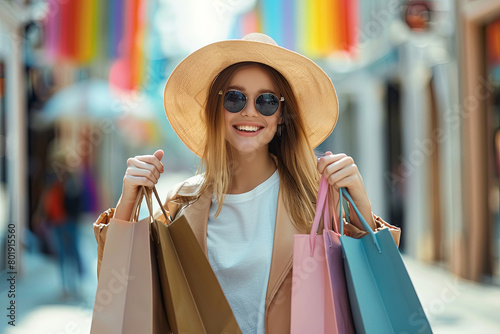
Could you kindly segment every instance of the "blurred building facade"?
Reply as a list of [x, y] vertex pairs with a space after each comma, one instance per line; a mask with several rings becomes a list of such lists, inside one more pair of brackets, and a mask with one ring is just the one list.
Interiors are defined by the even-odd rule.
[[460, 23], [461, 31], [460, 59], [461, 77], [460, 83], [462, 112], [462, 122], [463, 206], [464, 221], [460, 236], [456, 239], [456, 249], [460, 252], [456, 257], [456, 265], [453, 270], [461, 276], [479, 281], [483, 275], [492, 275], [498, 277], [500, 265], [500, 230], [499, 211], [500, 207], [499, 184], [499, 141], [498, 137], [500, 104], [499, 94], [500, 76], [499, 72], [500, 56], [500, 3], [493, 1], [470, 2], [462, 3]]

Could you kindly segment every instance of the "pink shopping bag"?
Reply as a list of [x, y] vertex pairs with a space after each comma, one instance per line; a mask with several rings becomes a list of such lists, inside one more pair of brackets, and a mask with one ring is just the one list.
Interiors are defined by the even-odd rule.
[[[318, 193], [316, 212], [310, 234], [297, 234], [294, 238], [291, 319], [291, 333], [318, 333], [335, 333], [344, 334], [356, 333], [352, 322], [342, 259], [342, 252], [338, 233], [332, 230], [328, 204], [328, 183], [322, 176]], [[323, 214], [324, 228], [323, 235], [316, 235], [322, 214]]]

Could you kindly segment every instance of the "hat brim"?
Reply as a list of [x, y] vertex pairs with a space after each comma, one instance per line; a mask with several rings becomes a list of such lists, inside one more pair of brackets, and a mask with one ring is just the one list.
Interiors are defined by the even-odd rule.
[[310, 59], [297, 53], [278, 46], [256, 41], [242, 40], [227, 40], [208, 45], [194, 52], [181, 61], [173, 71], [166, 83], [164, 91], [164, 106], [167, 117], [172, 127], [176, 133], [189, 149], [200, 157], [203, 153], [206, 136], [206, 128], [202, 121], [202, 115], [210, 86], [217, 75], [230, 65], [241, 62], [256, 62], [265, 64], [275, 69], [285, 77], [290, 85], [295, 95], [310, 144], [314, 149], [329, 136], [335, 127], [338, 117], [338, 100], [332, 81], [322, 69]]

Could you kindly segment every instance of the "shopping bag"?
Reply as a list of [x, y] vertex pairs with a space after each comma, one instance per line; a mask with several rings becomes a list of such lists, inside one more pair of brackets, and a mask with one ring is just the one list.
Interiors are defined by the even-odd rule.
[[150, 216], [137, 222], [140, 204], [146, 192], [146, 188], [140, 187], [129, 222], [111, 218], [108, 228], [94, 305], [91, 328], [91, 334], [103, 334], [170, 333], [162, 300], [156, 268], [156, 264], [151, 258], [150, 231], [152, 212], [150, 207]]
[[[163, 222], [156, 219], [152, 225], [152, 242], [156, 250], [158, 267], [164, 302], [170, 325], [174, 333], [196, 333], [219, 334], [223, 333], [234, 334], [241, 333], [228, 302], [206, 256], [203, 251], [181, 209], [172, 222], [168, 219]], [[166, 218], [167, 217], [155, 189], [155, 195]]]
[[326, 255], [327, 271], [330, 285], [333, 297], [333, 306], [338, 334], [356, 334], [353, 322], [345, 276], [343, 259], [340, 238], [338, 221], [333, 214], [335, 230], [333, 230], [330, 222], [328, 206], [328, 183], [325, 178], [325, 185], [327, 196], [325, 205], [326, 209], [325, 211], [323, 235], [325, 253]]
[[[291, 333], [334, 333], [345, 334], [354, 333], [346, 289], [340, 244], [338, 234], [331, 230], [331, 225], [328, 204], [328, 184], [322, 175], [319, 189], [315, 216], [310, 234], [298, 234], [294, 236], [291, 314]], [[324, 225], [323, 235], [316, 235], [322, 213]]]
[[345, 271], [352, 314], [357, 334], [366, 334], [418, 333], [423, 334], [432, 332], [431, 328], [393, 238], [387, 228], [374, 232], [362, 216], [345, 188], [340, 188], [340, 211], [339, 220], [342, 221], [343, 213], [343, 196], [350, 202], [363, 226], [370, 233], [360, 239], [356, 239], [343, 235], [343, 224], [340, 224], [340, 239], [343, 251]]

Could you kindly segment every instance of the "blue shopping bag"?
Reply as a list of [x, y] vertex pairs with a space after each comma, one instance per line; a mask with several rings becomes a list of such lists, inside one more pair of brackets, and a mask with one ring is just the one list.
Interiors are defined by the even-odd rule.
[[351, 204], [364, 227], [369, 234], [359, 240], [343, 234], [344, 224], [340, 223], [340, 239], [343, 251], [346, 280], [353, 319], [357, 333], [378, 334], [422, 334], [433, 333], [404, 264], [396, 244], [391, 234], [387, 228], [374, 232], [358, 210], [349, 194], [345, 188], [340, 188], [340, 222], [343, 222], [343, 196], [347, 199]]

